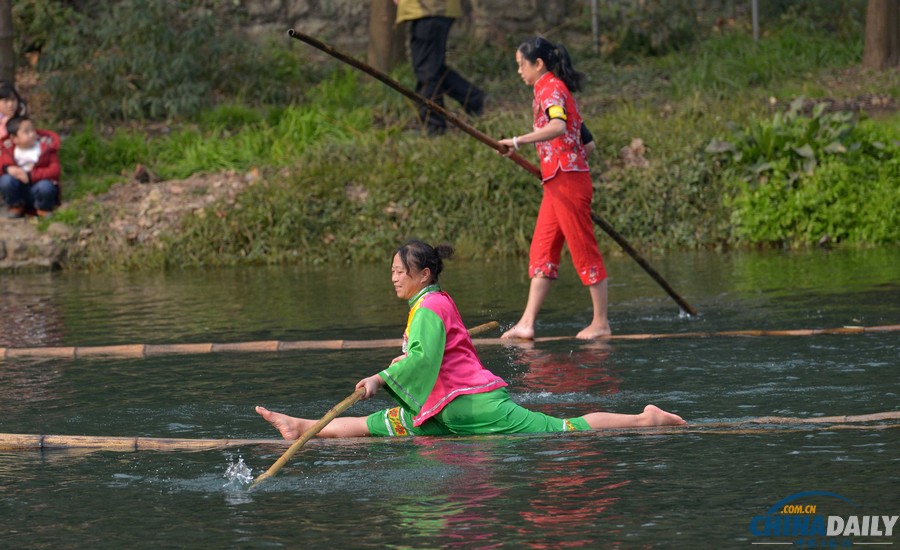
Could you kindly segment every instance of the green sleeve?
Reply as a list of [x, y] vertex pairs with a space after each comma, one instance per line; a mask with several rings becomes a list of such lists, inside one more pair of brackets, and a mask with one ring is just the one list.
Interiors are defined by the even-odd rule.
[[435, 312], [421, 306], [415, 313], [409, 327], [407, 346], [407, 357], [393, 364], [378, 374], [385, 382], [385, 388], [401, 405], [417, 414], [421, 409], [434, 387], [442, 363], [446, 339], [446, 329], [442, 320]]

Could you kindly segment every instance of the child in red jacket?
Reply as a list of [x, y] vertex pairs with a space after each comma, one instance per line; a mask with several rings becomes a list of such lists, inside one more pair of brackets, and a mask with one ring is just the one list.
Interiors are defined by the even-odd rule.
[[31, 120], [26, 116], [11, 118], [6, 125], [9, 135], [0, 145], [0, 192], [8, 207], [8, 218], [21, 218], [27, 213], [36, 213], [39, 217], [48, 215], [60, 204], [61, 196], [59, 187], [60, 167], [58, 158], [59, 138], [53, 131], [35, 129]]

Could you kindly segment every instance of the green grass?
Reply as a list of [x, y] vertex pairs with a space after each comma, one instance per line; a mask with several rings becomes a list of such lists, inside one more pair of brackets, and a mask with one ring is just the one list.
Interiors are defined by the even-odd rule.
[[[131, 174], [137, 164], [145, 164], [158, 178], [171, 179], [185, 178], [195, 173], [231, 170], [244, 170], [257, 166], [287, 166], [307, 153], [310, 148], [325, 141], [339, 143], [354, 141], [373, 130], [372, 111], [363, 98], [379, 95], [380, 90], [371, 83], [361, 84], [357, 74], [345, 70], [320, 84], [320, 92], [325, 99], [320, 103], [265, 109], [256, 109], [236, 104], [226, 104], [201, 114], [194, 124], [173, 125], [170, 132], [157, 136], [149, 137], [137, 130], [120, 130], [104, 138], [92, 124], [67, 139], [60, 153], [66, 183], [66, 198], [73, 199], [104, 192], [114, 183]], [[402, 108], [400, 102], [384, 99], [385, 110]]]
[[[261, 108], [230, 101], [152, 137], [123, 129], [106, 138], [90, 125], [64, 141], [63, 166], [67, 199], [98, 193], [131, 173], [138, 162], [162, 178], [183, 178], [197, 172], [262, 168], [264, 180], [223, 216], [191, 217], [179, 234], [167, 236], [159, 247], [135, 248], [127, 256], [111, 258], [98, 249], [74, 260], [76, 264], [131, 269], [199, 265], [348, 262], [373, 260], [405, 236], [456, 242], [461, 257], [489, 258], [526, 253], [540, 197], [538, 180], [460, 131], [432, 140], [409, 130], [415, 118], [412, 103], [372, 78], [343, 68], [326, 72], [304, 92], [304, 102]], [[874, 93], [898, 95], [898, 72], [869, 73], [855, 69], [861, 58], [860, 40], [835, 41], [822, 29], [789, 26], [770, 28], [759, 44], [740, 31], [717, 35], [661, 57], [619, 64], [573, 50], [576, 66], [590, 77], [587, 89], [578, 96], [579, 105], [599, 144], [590, 162], [596, 190], [594, 209], [639, 248], [721, 248], [747, 242], [733, 227], [727, 175], [721, 163], [703, 152], [712, 138], [727, 134], [730, 122], [740, 126], [772, 116], [772, 97], [777, 110], [797, 96], [845, 98]], [[491, 93], [490, 111], [472, 124], [492, 138], [523, 133], [531, 124], [531, 92], [516, 75], [510, 51], [494, 48], [478, 49], [461, 58], [460, 70]], [[636, 137], [645, 142], [650, 168], [627, 168], [618, 161], [619, 151]], [[897, 114], [867, 122], [898, 140]], [[853, 171], [831, 168], [836, 182], [852, 183]], [[412, 72], [404, 65], [393, 76], [412, 87]], [[77, 225], [97, 218], [81, 214], [65, 214]], [[600, 236], [604, 250], [616, 247], [604, 235]], [[533, 164], [538, 162], [530, 148], [522, 152]], [[364, 190], [365, 200], [357, 199], [352, 190]]]
[[785, 28], [764, 36], [758, 43], [744, 33], [730, 33], [707, 40], [695, 46], [690, 53], [690, 63], [684, 63], [684, 56], [668, 56], [660, 62], [661, 68], [672, 74], [672, 91], [676, 97], [686, 97], [697, 91], [725, 99], [743, 90], [764, 87], [778, 89], [785, 81], [804, 77], [809, 78], [824, 68], [849, 65], [858, 62], [862, 54], [862, 37], [847, 41], [839, 41], [814, 29], [794, 28]]

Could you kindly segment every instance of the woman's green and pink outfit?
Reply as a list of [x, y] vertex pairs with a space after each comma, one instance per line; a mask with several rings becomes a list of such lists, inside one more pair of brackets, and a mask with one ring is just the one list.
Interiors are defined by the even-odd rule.
[[409, 301], [410, 311], [404, 337], [403, 350], [406, 356], [379, 373], [385, 383], [384, 387], [401, 406], [372, 413], [366, 420], [371, 435], [380, 436], [469, 434], [554, 432], [591, 429], [583, 418], [561, 419], [523, 408], [510, 399], [506, 389], [507, 383], [482, 365], [454, 302], [437, 284], [423, 289]]

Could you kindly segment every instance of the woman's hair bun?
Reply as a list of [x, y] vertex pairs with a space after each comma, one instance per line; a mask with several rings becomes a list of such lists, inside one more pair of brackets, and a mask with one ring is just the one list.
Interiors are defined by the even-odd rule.
[[442, 243], [434, 247], [434, 249], [440, 259], [451, 259], [453, 256], [455, 251], [453, 246], [448, 243]]

